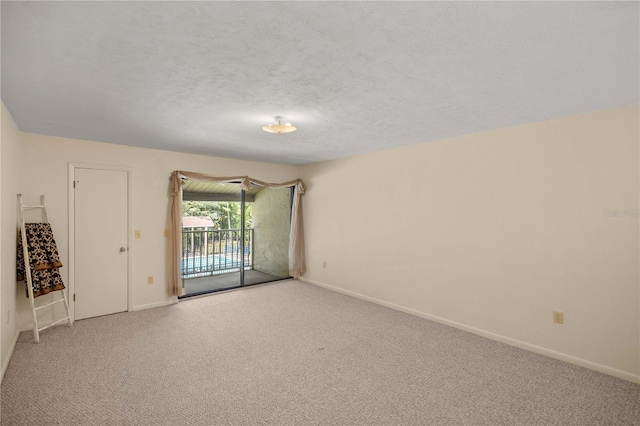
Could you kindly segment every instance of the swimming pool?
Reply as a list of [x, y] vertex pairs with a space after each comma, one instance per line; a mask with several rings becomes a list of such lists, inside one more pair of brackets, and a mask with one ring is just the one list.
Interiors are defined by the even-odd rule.
[[[224, 272], [231, 272], [240, 268], [242, 262], [237, 254], [215, 254], [206, 256], [190, 256], [181, 258], [181, 275], [185, 278], [212, 274]], [[245, 256], [244, 267], [250, 267], [249, 256]]]

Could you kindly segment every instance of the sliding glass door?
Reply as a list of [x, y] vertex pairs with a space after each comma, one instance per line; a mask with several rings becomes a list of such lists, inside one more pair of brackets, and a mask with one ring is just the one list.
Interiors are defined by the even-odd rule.
[[183, 186], [182, 225], [182, 247], [181, 276], [184, 287], [184, 297], [192, 296], [288, 278], [288, 245], [290, 228], [291, 188], [264, 188], [256, 185], [247, 191], [242, 190], [239, 183], [210, 183], [187, 181]]
[[251, 252], [252, 257], [251, 261], [252, 267], [245, 272], [244, 284], [248, 285], [284, 279], [289, 277], [289, 261], [288, 257], [292, 195], [292, 188], [288, 187], [282, 188], [266, 188], [255, 186], [253, 188], [255, 195], [246, 209], [251, 211], [251, 227], [252, 231]]

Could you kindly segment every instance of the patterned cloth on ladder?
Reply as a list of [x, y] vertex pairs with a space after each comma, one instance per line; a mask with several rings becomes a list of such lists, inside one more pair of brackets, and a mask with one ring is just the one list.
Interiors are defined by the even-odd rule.
[[[63, 266], [60, 260], [56, 244], [53, 235], [52, 229], [49, 223], [26, 223], [25, 228], [33, 288], [34, 298], [50, 292], [64, 289], [65, 287], [58, 269]], [[26, 281], [26, 275], [22, 242], [22, 234], [20, 231], [19, 235], [17, 257], [17, 277], [18, 281]]]

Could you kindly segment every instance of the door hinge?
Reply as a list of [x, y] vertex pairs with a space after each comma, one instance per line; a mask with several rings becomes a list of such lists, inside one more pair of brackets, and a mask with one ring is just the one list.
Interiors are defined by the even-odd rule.
[[76, 186], [76, 182], [74, 179], [73, 183], [73, 187], [75, 190]]
[[73, 299], [74, 303], [76, 300], [76, 296], [77, 295], [73, 294]]

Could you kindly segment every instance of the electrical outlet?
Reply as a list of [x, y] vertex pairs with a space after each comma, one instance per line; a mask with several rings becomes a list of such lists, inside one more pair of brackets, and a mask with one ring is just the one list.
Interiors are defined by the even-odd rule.
[[154, 282], [154, 277], [152, 276], [148, 276], [147, 281], [149, 285], [153, 284]]
[[563, 312], [555, 311], [553, 313], [553, 321], [554, 323], [563, 324]]
[[326, 261], [323, 261], [322, 266], [324, 268], [326, 268]]
[[135, 230], [135, 239], [141, 239], [141, 231], [139, 230]]

